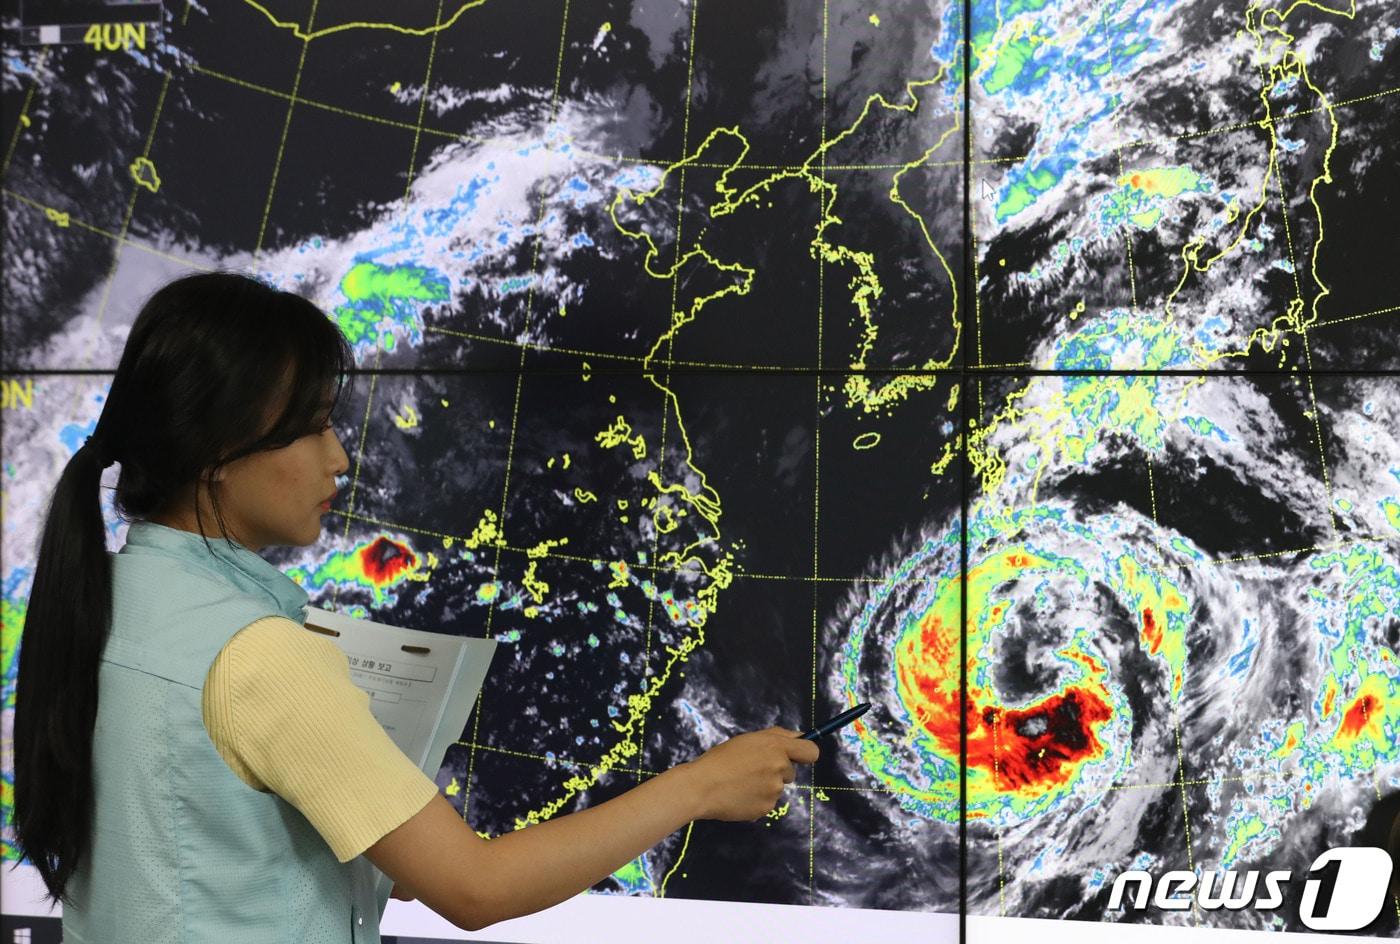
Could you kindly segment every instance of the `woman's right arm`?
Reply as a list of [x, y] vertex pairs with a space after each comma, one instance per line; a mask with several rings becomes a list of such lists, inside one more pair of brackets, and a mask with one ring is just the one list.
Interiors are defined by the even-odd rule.
[[363, 855], [395, 882], [399, 892], [411, 895], [457, 926], [470, 931], [549, 907], [591, 887], [694, 819], [755, 820], [775, 806], [784, 786], [795, 778], [794, 764], [815, 762], [819, 748], [786, 729], [772, 728], [731, 738], [691, 762], [677, 766], [600, 805], [487, 840], [477, 835], [441, 795], [367, 849]]

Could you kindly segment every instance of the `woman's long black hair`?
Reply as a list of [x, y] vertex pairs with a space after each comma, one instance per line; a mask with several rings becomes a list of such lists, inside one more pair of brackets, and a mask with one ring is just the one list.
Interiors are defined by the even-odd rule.
[[[111, 619], [111, 571], [98, 492], [104, 466], [120, 463], [114, 505], [127, 521], [156, 515], [218, 468], [242, 456], [283, 446], [327, 424], [327, 392], [337, 399], [353, 358], [338, 327], [310, 301], [237, 274], [213, 273], [178, 279], [155, 292], [136, 317], [93, 434], [66, 465], [53, 493], [42, 536], [21, 640], [14, 721], [14, 826], [18, 847], [39, 871], [53, 900], [62, 900], [69, 880], [90, 849], [93, 815], [92, 744], [98, 697], [98, 673]], [[228, 536], [214, 489], [207, 492], [220, 534]]]

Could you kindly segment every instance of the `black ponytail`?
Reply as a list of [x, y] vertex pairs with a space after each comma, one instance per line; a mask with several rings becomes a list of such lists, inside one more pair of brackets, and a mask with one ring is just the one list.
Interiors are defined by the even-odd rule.
[[[97, 704], [97, 673], [110, 619], [110, 569], [98, 488], [105, 460], [90, 441], [69, 460], [53, 493], [43, 533], [26, 615], [23, 668], [17, 678], [15, 720], [15, 817], [25, 849], [56, 899], [84, 850], [81, 838], [91, 834], [93, 811], [91, 801], [91, 742]], [[24, 841], [24, 837], [50, 837], [40, 845]]]
[[[120, 462], [114, 505], [126, 520], [159, 514], [193, 486], [197, 491], [210, 473], [242, 456], [282, 446], [325, 426], [327, 392], [333, 408], [353, 359], [339, 329], [312, 302], [239, 275], [215, 272], [176, 280], [155, 293], [135, 319], [94, 432], [67, 464], [53, 492], [42, 535], [21, 638], [14, 719], [14, 826], [17, 845], [40, 873], [51, 899], [59, 901], [90, 848], [94, 818], [92, 744], [98, 708], [98, 675], [111, 621], [111, 566], [100, 499], [102, 469]], [[207, 492], [221, 534], [227, 536], [215, 491]]]

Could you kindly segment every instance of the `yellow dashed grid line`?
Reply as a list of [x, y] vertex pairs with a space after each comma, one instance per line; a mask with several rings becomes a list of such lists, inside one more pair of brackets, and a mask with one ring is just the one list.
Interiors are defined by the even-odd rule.
[[[1307, 368], [1307, 381], [1311, 407], [1311, 415], [1323, 476], [1329, 524], [1334, 536], [1339, 532], [1324, 445], [1320, 425], [1320, 413], [1312, 375], [1313, 369], [1307, 323], [1302, 323], [1301, 330]], [[1297, 319], [1303, 319], [1302, 308], [1304, 301], [1302, 295], [1288, 212], [1286, 188], [1283, 178], [1283, 168], [1271, 153], [1271, 159], [1274, 163], [1278, 181], [1279, 210], [1282, 217], [1295, 292], [1294, 300], [1298, 308]]]
[[[507, 524], [506, 515], [511, 477], [527, 348], [521, 346], [516, 372], [516, 379], [499, 516], [499, 526], [503, 534]], [[532, 315], [539, 256], [544, 237], [543, 222], [547, 205], [548, 193], [542, 189], [539, 199], [531, 264], [531, 277], [527, 295], [523, 332], [528, 332]], [[552, 123], [557, 115], [558, 98], [570, 11], [570, 0], [563, 0], [559, 30], [559, 40], [548, 122]], [[474, 747], [469, 753], [462, 809], [464, 818], [469, 815], [469, 804], [472, 790], [476, 752]], [[477, 708], [472, 714], [473, 726], [472, 743], [479, 741], [480, 720], [483, 713], [482, 697], [478, 695]], [[492, 638], [492, 629], [497, 597], [493, 597], [487, 611], [485, 638]], [[502, 542], [497, 542], [492, 567], [493, 580], [499, 579]]]
[[50, 50], [46, 47], [37, 57], [32, 69], [33, 80], [26, 93], [16, 120], [16, 125], [7, 148], [3, 162], [0, 166], [0, 177], [6, 175], [22, 131], [28, 125], [29, 121], [27, 113], [35, 92], [40, 84], [39, 75], [45, 64]]
[[1393, 306], [1379, 309], [1368, 312], [1346, 316], [1320, 321], [1310, 326], [1311, 330], [1373, 317], [1400, 312], [1400, 306]]
[[[669, 367], [674, 347], [675, 323], [680, 277], [680, 261], [682, 253], [684, 206], [687, 166], [681, 166], [677, 181], [675, 236], [669, 305], [666, 317], [666, 353], [662, 363], [668, 364], [663, 382], [658, 385], [661, 390], [661, 428], [658, 451], [658, 468], [664, 468], [672, 399], [669, 385], [671, 378]], [[689, 150], [694, 68], [699, 0], [691, 0], [689, 38], [687, 45], [687, 80], [683, 111], [681, 152], [686, 155]], [[644, 633], [643, 679], [651, 676], [651, 653], [657, 599], [649, 595]], [[646, 724], [650, 709], [640, 712], [635, 771], [636, 782], [641, 780], [641, 768], [646, 750]], [[655, 559], [661, 536], [659, 531], [653, 531], [649, 559]], [[671, 871], [680, 865], [678, 859]], [[655, 384], [655, 379], [648, 375], [648, 379]], [[675, 401], [678, 412], [679, 399]], [[686, 848], [690, 837], [687, 833]]]
[[126, 246], [196, 270], [212, 272], [215, 268], [195, 260], [174, 255], [72, 216], [68, 213], [9, 189], [3, 189], [3, 195], [44, 213], [49, 220], [57, 225], [55, 218], [61, 218], [67, 224], [104, 237], [116, 243], [117, 247]]
[[[1297, 554], [1330, 552], [1345, 547], [1369, 543], [1385, 543], [1388, 539], [1363, 537], [1327, 545], [1299, 548], [1219, 559], [1199, 561], [1204, 566], [1211, 566], [1253, 562]], [[738, 579], [780, 581], [801, 583], [806, 582], [875, 585], [887, 583], [887, 579], [864, 576], [819, 576], [774, 574], [736, 570], [733, 576]], [[466, 537], [382, 519], [352, 511], [333, 509], [334, 513], [364, 524], [454, 542], [466, 542]], [[501, 543], [497, 545], [503, 552], [527, 556], [533, 551], [536, 557], [568, 561], [595, 566], [606, 566], [615, 559], [561, 553], [553, 549], [543, 551]], [[654, 573], [685, 573], [686, 569], [628, 562], [629, 569]]]
[[1209, 566], [1251, 562], [1305, 553], [1325, 553], [1360, 544], [1375, 543], [1386, 543], [1387, 539], [1376, 537], [1368, 537], [1362, 536], [1325, 545], [1318, 545], [1219, 559], [1201, 562]]
[[[248, 89], [355, 119], [410, 130], [415, 129], [413, 124], [288, 93], [192, 63], [191, 71]], [[1161, 147], [1177, 142], [1252, 128], [1265, 128], [1268, 123], [1259, 118], [1223, 126], [1157, 138], [1126, 142], [1115, 150], [1131, 150], [1148, 147]], [[574, 144], [576, 152], [593, 159], [652, 165], [669, 163], [656, 158], [593, 152]], [[828, 164], [826, 170], [845, 172], [900, 170], [907, 162], [859, 164]], [[422, 133], [454, 141], [482, 144], [501, 139], [475, 136], [424, 126]], [[803, 169], [801, 165], [774, 163], [745, 163], [741, 169], [766, 172], [796, 171]], [[1333, 108], [1354, 106], [1400, 92], [1399, 87], [1333, 103]], [[1015, 164], [1025, 161], [1029, 154], [973, 159], [973, 165]], [[1275, 117], [1273, 124], [1277, 125], [1318, 112], [1323, 109], [1309, 109]], [[717, 162], [693, 162], [687, 166], [702, 169], [727, 169], [730, 164]], [[921, 167], [954, 167], [963, 165], [961, 160], [924, 162]]]
[[[813, 474], [811, 621], [809, 727], [816, 727], [817, 683], [817, 666], [819, 642], [819, 573], [821, 450], [822, 374], [814, 376], [814, 451]], [[829, 56], [829, 0], [822, 0], [821, 27], [820, 157], [819, 178], [823, 186], [815, 193], [819, 217], [827, 213], [825, 185], [828, 171], [827, 156]], [[825, 270], [825, 253], [819, 250], [816, 254], [818, 273], [818, 289], [816, 331], [817, 335], [816, 364], [818, 368], [824, 366]], [[807, 886], [809, 904], [813, 904], [815, 892], [815, 812], [816, 792], [814, 788], [807, 796], [808, 829]], [[811, 786], [816, 787], [816, 772], [814, 764], [807, 771]]]
[[[350, 491], [347, 501], [347, 508], [353, 512], [358, 491], [358, 483], [362, 466], [369, 422], [372, 412], [382, 354], [382, 345], [376, 345], [374, 370], [370, 375], [370, 385], [366, 397], [364, 414], [357, 444]], [[403, 201], [407, 205], [416, 171], [417, 154], [420, 137], [418, 132], [424, 115], [434, 62], [437, 42], [437, 33], [433, 33], [426, 65], [416, 127], [408, 164], [407, 179]], [[347, 513], [341, 540], [348, 540], [351, 520]], [[333, 594], [333, 607], [338, 605], [340, 586], [336, 584]], [[438, 0], [435, 22], [441, 17], [442, 0]], [[312, 19], [307, 22], [309, 30], [316, 10], [313, 5]], [[309, 44], [309, 40], [303, 47], [303, 60]], [[288, 122], [294, 102], [289, 102]]]
[[[1182, 815], [1185, 833], [1184, 838], [1187, 856], [1188, 871], [1195, 872], [1189, 811], [1189, 801], [1186, 791], [1186, 779], [1181, 741], [1180, 705], [1176, 704], [1172, 708], [1178, 766], [1177, 779], [1182, 807]], [[1195, 896], [1192, 896], [1192, 910], [1197, 926], [1201, 923], [1200, 908]]]
[[1159, 524], [1158, 518], [1157, 499], [1155, 485], [1155, 476], [1151, 456], [1146, 456], [1146, 466], [1152, 515], [1154, 524]]
[[[306, 57], [309, 49], [309, 44], [303, 43], [296, 70], [291, 94], [288, 98], [288, 103], [284, 118], [284, 123], [262, 215], [253, 254], [254, 263], [261, 252], [272, 202], [274, 197], [287, 137], [294, 108], [297, 103], [297, 95]], [[308, 20], [308, 30], [315, 19], [319, 0], [312, 0], [312, 5]]]
[[[1138, 314], [1138, 301], [1132, 245], [1132, 226], [1124, 226], [1124, 241], [1130, 286], [1130, 300], [1133, 313]], [[1111, 116], [1111, 120], [1118, 143], [1114, 150], [1119, 172], [1120, 183], [1126, 175], [1123, 158], [1124, 148], [1121, 121], [1119, 115], [1120, 107], [1114, 107]], [[1108, 6], [1104, 5], [1100, 25], [1101, 32], [1108, 33]], [[1105, 47], [1109, 72], [1114, 73], [1111, 41]]]
[[[1144, 790], [1162, 791], [1189, 787], [1231, 784], [1288, 784], [1291, 779], [1287, 774], [1268, 770], [1214, 778], [1187, 778], [1182, 775], [1170, 781], [1115, 784], [1090, 791], [1087, 796], [1106, 796], [1117, 792]], [[561, 756], [551, 757], [534, 752], [522, 751], [474, 741], [456, 741], [453, 745], [541, 764], [575, 769], [600, 770], [602, 765]], [[788, 788], [814, 792], [893, 795], [900, 792], [892, 787], [806, 784], [794, 782]], [[643, 777], [657, 777], [665, 771], [642, 769]], [[631, 769], [623, 770], [614, 767], [613, 772], [632, 773]]]
[[[95, 343], [109, 302], [111, 288], [121, 256], [120, 244], [124, 241], [130, 226], [137, 198], [144, 187], [133, 179], [132, 191], [126, 206], [121, 227], [118, 233], [118, 246], [114, 248], [111, 266], [106, 277], [93, 328], [92, 337], [89, 348]], [[162, 111], [171, 76], [168, 70], [164, 75], [152, 119], [142, 151], [138, 158], [149, 161], [152, 144]]]

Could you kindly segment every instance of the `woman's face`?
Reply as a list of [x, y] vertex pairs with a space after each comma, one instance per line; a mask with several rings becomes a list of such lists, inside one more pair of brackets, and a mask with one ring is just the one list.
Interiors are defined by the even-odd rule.
[[248, 455], [226, 464], [214, 478], [214, 488], [230, 537], [253, 551], [269, 545], [307, 546], [320, 539], [322, 516], [329, 512], [336, 490], [335, 478], [348, 470], [349, 460], [333, 427], [329, 424], [321, 431], [304, 435], [287, 446]]

